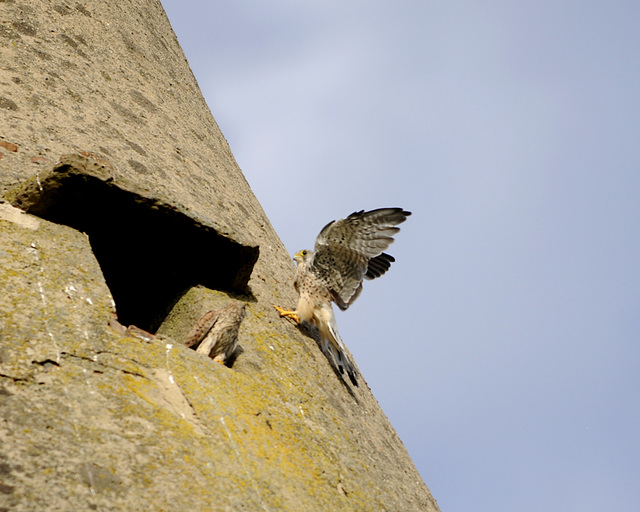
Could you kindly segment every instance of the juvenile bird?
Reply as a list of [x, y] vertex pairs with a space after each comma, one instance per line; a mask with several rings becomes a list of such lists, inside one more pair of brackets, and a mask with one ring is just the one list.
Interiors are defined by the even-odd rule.
[[245, 304], [239, 301], [233, 301], [223, 307], [215, 310], [211, 310], [204, 314], [191, 330], [185, 341], [185, 345], [193, 348], [197, 347], [195, 351], [206, 355], [223, 365], [236, 349], [237, 345], [238, 330], [245, 315]]

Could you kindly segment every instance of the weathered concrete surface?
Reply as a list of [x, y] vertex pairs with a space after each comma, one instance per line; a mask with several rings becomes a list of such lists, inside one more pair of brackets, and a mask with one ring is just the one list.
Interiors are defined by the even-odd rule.
[[[293, 264], [239, 170], [200, 92], [158, 1], [86, 2], [0, 2], [0, 186], [6, 201], [0, 207], [0, 510], [23, 511], [58, 510], [341, 510], [439, 510], [406, 451], [363, 380], [356, 389], [340, 381], [313, 339], [277, 316], [272, 304], [294, 305]], [[230, 369], [181, 346], [181, 338], [197, 317], [229, 296], [247, 303], [247, 314], [238, 335], [242, 351]], [[176, 287], [157, 308], [172, 307], [154, 337], [123, 328], [114, 318], [124, 309], [133, 318], [166, 284]], [[248, 257], [250, 279], [231, 264], [229, 280], [215, 278], [219, 254], [237, 250]], [[207, 247], [212, 247], [210, 272], [205, 259], [192, 257], [202, 246], [185, 243], [175, 226], [182, 226]], [[94, 195], [83, 204], [77, 189], [59, 176], [77, 175]], [[147, 221], [157, 235], [137, 246], [135, 235]], [[131, 210], [135, 229], [126, 232], [126, 219], [117, 217], [122, 208]], [[134, 281], [146, 262], [153, 268], [143, 281]], [[89, 208], [95, 197], [105, 213], [104, 217]], [[11, 206], [10, 202], [39, 215], [26, 214]], [[182, 267], [195, 267], [199, 281]], [[118, 229], [109, 232], [110, 220], [118, 221]]]

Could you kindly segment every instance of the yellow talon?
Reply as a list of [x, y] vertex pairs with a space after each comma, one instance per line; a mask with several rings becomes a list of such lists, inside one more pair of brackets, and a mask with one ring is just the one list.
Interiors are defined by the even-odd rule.
[[281, 317], [284, 317], [289, 318], [293, 320], [298, 324], [301, 322], [298, 316], [295, 311], [285, 309], [279, 306], [274, 306], [274, 307]]

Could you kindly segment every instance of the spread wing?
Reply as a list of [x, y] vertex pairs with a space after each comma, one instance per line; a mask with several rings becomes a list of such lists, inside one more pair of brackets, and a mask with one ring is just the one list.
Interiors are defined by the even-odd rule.
[[383, 208], [374, 210], [354, 212], [346, 218], [331, 222], [324, 227], [316, 239], [314, 255], [311, 269], [329, 288], [336, 303], [343, 310], [348, 308], [356, 299], [361, 291], [363, 278], [373, 279], [382, 275], [388, 270], [394, 258], [384, 252], [394, 240], [393, 236], [400, 231], [397, 225], [405, 221], [411, 213], [400, 208]]

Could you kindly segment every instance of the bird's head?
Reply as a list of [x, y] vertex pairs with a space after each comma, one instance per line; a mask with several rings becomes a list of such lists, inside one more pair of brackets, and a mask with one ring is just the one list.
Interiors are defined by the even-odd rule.
[[304, 249], [295, 253], [293, 257], [294, 261], [298, 264], [302, 263], [303, 261], [307, 261], [312, 257], [313, 253], [312, 251], [305, 249]]

